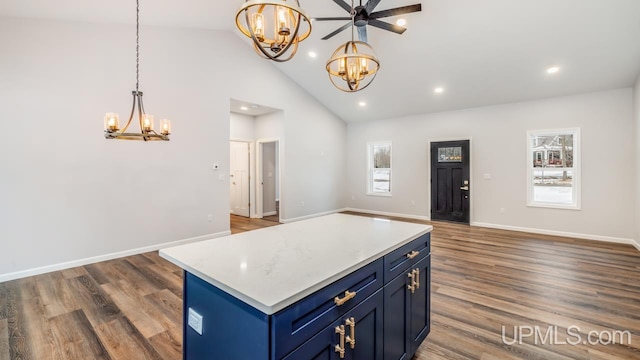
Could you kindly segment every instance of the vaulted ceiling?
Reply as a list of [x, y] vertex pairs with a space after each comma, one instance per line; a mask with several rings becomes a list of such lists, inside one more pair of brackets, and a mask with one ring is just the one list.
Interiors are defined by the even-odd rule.
[[[345, 121], [363, 121], [553, 97], [632, 86], [640, 73], [640, 0], [382, 0], [375, 10], [382, 10], [422, 2], [422, 12], [405, 15], [408, 31], [400, 35], [369, 27], [368, 39], [381, 62], [380, 72], [371, 87], [356, 93], [343, 93], [332, 86], [324, 69], [327, 60], [339, 45], [350, 39], [350, 31], [345, 31], [327, 41], [320, 39], [345, 22], [314, 22], [312, 36], [301, 43], [299, 53], [289, 62], [274, 65]], [[133, 23], [135, 19], [135, 2], [130, 0], [91, 1], [81, 0], [0, 0], [0, 16], [47, 18], [110, 23]], [[181, 0], [141, 0], [142, 24], [226, 30], [239, 34], [235, 27], [235, 13], [244, 1]], [[300, 0], [301, 6], [310, 17], [344, 16], [345, 12], [331, 0]], [[555, 75], [547, 74], [545, 69], [555, 65], [560, 69]], [[442, 94], [433, 93], [436, 87], [443, 87]], [[318, 55], [314, 58], [307, 55], [311, 50]], [[398, 18], [386, 18], [391, 23]]]

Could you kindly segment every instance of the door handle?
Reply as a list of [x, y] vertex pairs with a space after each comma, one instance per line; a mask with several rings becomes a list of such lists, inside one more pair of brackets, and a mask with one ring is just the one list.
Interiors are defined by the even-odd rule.
[[346, 336], [346, 342], [350, 343], [350, 345], [351, 349], [355, 349], [356, 342], [355, 335], [355, 327], [356, 325], [354, 317], [345, 320], [345, 324], [350, 327], [350, 335]]
[[340, 325], [335, 328], [335, 333], [340, 335], [339, 342], [339, 344], [335, 345], [334, 350], [335, 348], [335, 352], [339, 353], [340, 359], [344, 359], [345, 355], [345, 333], [346, 333], [344, 325]]
[[459, 188], [462, 190], [468, 191], [469, 190], [469, 186], [463, 186]]

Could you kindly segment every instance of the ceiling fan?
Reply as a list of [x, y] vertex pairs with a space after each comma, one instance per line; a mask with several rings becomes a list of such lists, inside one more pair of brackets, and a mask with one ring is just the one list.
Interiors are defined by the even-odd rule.
[[[351, 15], [353, 10], [353, 23], [357, 28], [360, 41], [367, 42], [367, 35], [366, 26], [369, 25], [399, 34], [402, 34], [407, 28], [392, 24], [379, 20], [381, 18], [400, 15], [415, 12], [421, 11], [421, 4], [410, 5], [381, 11], [373, 12], [374, 8], [379, 4], [381, 0], [370, 0], [363, 6], [360, 0], [360, 5], [353, 8], [343, 0], [332, 0]], [[321, 39], [326, 40], [332, 37], [348, 28], [352, 25], [351, 16], [348, 17], [336, 17], [314, 18], [315, 21], [331, 21], [348, 20], [349, 22]]]

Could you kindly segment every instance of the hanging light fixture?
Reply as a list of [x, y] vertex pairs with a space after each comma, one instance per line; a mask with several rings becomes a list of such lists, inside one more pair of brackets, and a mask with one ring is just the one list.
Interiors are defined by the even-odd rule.
[[[104, 120], [105, 139], [138, 140], [150, 141], [151, 140], [159, 140], [168, 141], [171, 130], [171, 125], [170, 120], [164, 119], [160, 120], [160, 133], [156, 133], [154, 129], [154, 116], [145, 112], [142, 100], [143, 92], [139, 91], [139, 0], [136, 0], [136, 89], [132, 91], [133, 99], [133, 103], [131, 113], [129, 119], [124, 128], [120, 129], [119, 122], [119, 115], [116, 113], [106, 113]], [[127, 132], [128, 129], [132, 122], [137, 107], [137, 116], [140, 132]]]
[[253, 40], [254, 48], [258, 54], [268, 59], [280, 62], [288, 61], [296, 54], [299, 43], [309, 37], [311, 30], [311, 21], [301, 8], [298, 0], [246, 0], [244, 4], [238, 11], [236, 15], [236, 25], [242, 33]]
[[338, 47], [326, 64], [326, 69], [329, 75], [330, 80], [335, 87], [346, 92], [355, 92], [363, 89], [370, 85], [380, 68], [380, 63], [375, 54], [372, 47], [364, 41], [354, 41], [356, 11], [352, 0], [351, 23], [351, 40]]

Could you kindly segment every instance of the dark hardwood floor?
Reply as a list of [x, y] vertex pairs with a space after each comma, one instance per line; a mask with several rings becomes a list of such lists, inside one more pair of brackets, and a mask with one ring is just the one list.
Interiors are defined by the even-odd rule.
[[[472, 227], [446, 223], [433, 223], [432, 262], [432, 315], [431, 334], [418, 350], [415, 360], [453, 359], [640, 359], [640, 252], [630, 246]], [[8, 282], [0, 283], [0, 359], [84, 359], [181, 359], [182, 299], [182, 271], [152, 252]], [[568, 329], [586, 341], [589, 331], [630, 331], [631, 343], [612, 345], [551, 345], [550, 341], [564, 342], [577, 339], [568, 335]], [[514, 326], [538, 327], [541, 335], [537, 345], [533, 337], [523, 339], [522, 344], [506, 345], [501, 338], [504, 325], [507, 343], [513, 341]], [[233, 233], [251, 230], [277, 224], [270, 221], [232, 217], [231, 224]], [[556, 326], [557, 333], [547, 334], [548, 328]]]

